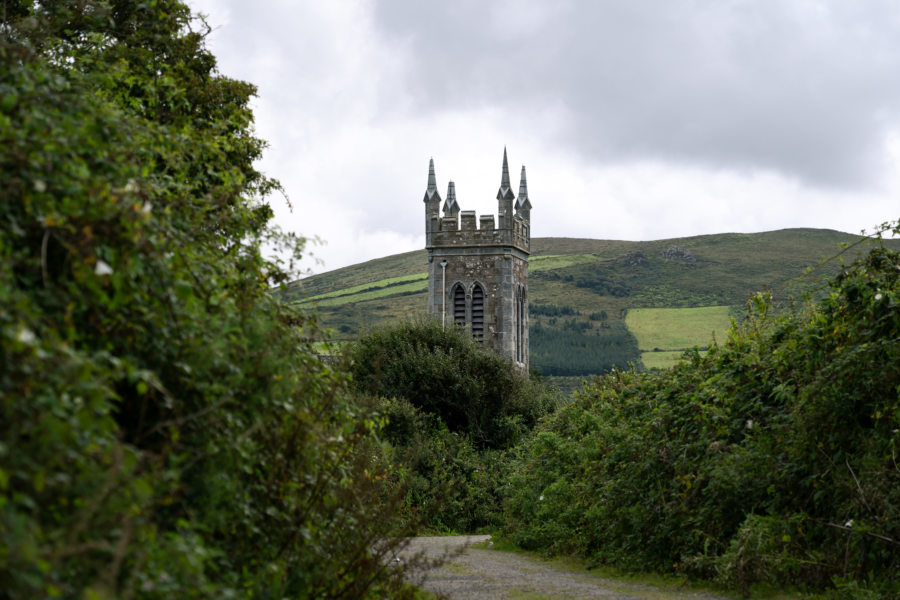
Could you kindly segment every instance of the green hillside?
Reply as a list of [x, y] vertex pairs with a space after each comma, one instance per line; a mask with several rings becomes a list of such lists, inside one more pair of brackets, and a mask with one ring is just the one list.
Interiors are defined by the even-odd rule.
[[[841, 252], [841, 245], [855, 243], [860, 237], [831, 230], [790, 229], [756, 234], [731, 233], [642, 242], [562, 238], [533, 238], [529, 274], [531, 363], [548, 375], [577, 376], [603, 372], [613, 367], [641, 363], [641, 351], [657, 355], [646, 357], [647, 366], [664, 366], [686, 346], [710, 344], [713, 330], [721, 333], [724, 315], [738, 315], [750, 294], [768, 288], [779, 303], [817, 289], [823, 277], [838, 272], [840, 259], [830, 260]], [[335, 340], [348, 340], [379, 324], [426, 314], [426, 250], [419, 250], [373, 260], [300, 280], [290, 285], [287, 294], [294, 301], [319, 312], [326, 327], [333, 328]], [[720, 306], [716, 310], [659, 312], [651, 329], [670, 332], [648, 346], [639, 340], [648, 333], [625, 319], [630, 309], [683, 309]], [[854, 257], [860, 248], [847, 250], [844, 260]], [[804, 274], [809, 267], [818, 267], [810, 274]]]

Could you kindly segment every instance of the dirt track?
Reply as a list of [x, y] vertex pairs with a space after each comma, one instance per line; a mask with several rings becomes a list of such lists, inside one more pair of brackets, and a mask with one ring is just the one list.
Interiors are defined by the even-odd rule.
[[666, 600], [723, 600], [713, 595], [666, 591], [652, 587], [620, 582], [558, 569], [542, 561], [521, 555], [467, 546], [487, 541], [490, 536], [452, 536], [448, 537], [422, 537], [413, 539], [409, 547], [401, 555], [401, 560], [419, 552], [432, 559], [457, 552], [442, 566], [427, 572], [414, 573], [414, 579], [423, 589], [452, 600], [522, 599], [535, 600], [547, 598], [625, 600], [643, 599]]

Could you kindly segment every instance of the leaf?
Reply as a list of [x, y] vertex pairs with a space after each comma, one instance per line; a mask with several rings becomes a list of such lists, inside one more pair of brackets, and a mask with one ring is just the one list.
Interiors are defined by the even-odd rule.
[[186, 301], [194, 296], [194, 290], [193, 286], [183, 280], [176, 283], [175, 288], [176, 295], [180, 301]]
[[0, 100], [0, 109], [4, 112], [10, 112], [15, 106], [19, 98], [12, 92], [6, 92]]

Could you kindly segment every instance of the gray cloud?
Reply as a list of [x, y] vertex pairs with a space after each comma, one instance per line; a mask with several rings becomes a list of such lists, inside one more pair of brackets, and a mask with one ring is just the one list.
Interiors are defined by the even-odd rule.
[[896, 199], [900, 193], [900, 77], [900, 5], [894, 0], [817, 1], [813, 0], [490, 0], [364, 0], [344, 3], [313, 0], [188, 0], [209, 15], [215, 30], [208, 39], [224, 73], [259, 85], [259, 97], [254, 102], [258, 135], [271, 143], [259, 167], [282, 181], [295, 209], [272, 197], [278, 224], [287, 230], [322, 236], [329, 244], [314, 251], [332, 268], [422, 246], [422, 196], [429, 157], [435, 157], [441, 194], [454, 178], [462, 208], [494, 212], [502, 146], [507, 144], [514, 174], [523, 161], [528, 167], [535, 236], [579, 236], [622, 239], [654, 239], [728, 231], [754, 231], [803, 226], [857, 231], [896, 216]]
[[545, 132], [549, 143], [572, 144], [589, 162], [610, 163], [643, 159], [736, 169], [771, 169], [815, 186], [858, 187], [874, 180], [881, 162], [884, 130], [897, 127], [900, 98], [900, 4], [888, 1], [844, 2], [783, 1], [729, 2], [688, 0], [660, 2], [604, 0], [561, 3], [514, 1], [490, 4], [474, 0], [434, 3], [415, 0], [384, 0], [376, 4], [375, 17], [379, 31], [406, 49], [410, 58], [405, 85], [413, 100], [413, 110], [424, 112], [490, 106], [516, 106], [532, 112], [562, 109], [568, 121], [559, 131]]

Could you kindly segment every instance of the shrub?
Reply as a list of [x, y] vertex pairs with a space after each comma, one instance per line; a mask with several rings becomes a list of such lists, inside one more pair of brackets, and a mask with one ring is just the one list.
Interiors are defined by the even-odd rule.
[[756, 582], [785, 583], [819, 589], [832, 584], [845, 597], [897, 597], [900, 529], [900, 471], [895, 464], [900, 395], [900, 254], [878, 246], [830, 282], [831, 293], [819, 303], [799, 306], [789, 313], [773, 314], [770, 298], [762, 293], [751, 300], [749, 318], [732, 329], [724, 346], [713, 346], [703, 358], [695, 351], [668, 373], [615, 372], [597, 379], [564, 408], [545, 420], [515, 455], [504, 492], [504, 533], [519, 544], [551, 552], [573, 552], [624, 568], [672, 571], [717, 578], [745, 592]]
[[440, 322], [429, 321], [406, 323], [378, 330], [347, 346], [344, 354], [346, 367], [351, 375], [354, 387], [359, 393], [384, 398], [403, 398], [425, 413], [436, 415], [449, 431], [468, 436], [477, 449], [510, 447], [545, 414], [552, 410], [556, 401], [556, 396], [541, 384], [533, 382], [510, 362], [474, 341], [465, 331], [456, 327], [442, 328]]
[[0, 425], [0, 596], [12, 598], [52, 597], [365, 597], [404, 592], [399, 576], [384, 566], [394, 529], [389, 514], [398, 497], [384, 497], [372, 480], [390, 475], [373, 437], [378, 422], [352, 402], [344, 380], [314, 357], [315, 321], [278, 302], [270, 290], [289, 277], [282, 265], [261, 256], [262, 243], [286, 245], [298, 256], [303, 244], [268, 228], [271, 209], [261, 198], [279, 186], [252, 168], [265, 143], [251, 135], [250, 85], [220, 76], [187, 7], [177, 0], [138, 1], [26, 2], [6, 3], [0, 39]]
[[387, 422], [383, 434], [405, 486], [406, 501], [402, 510], [403, 519], [425, 519], [428, 530], [473, 532], [492, 525], [497, 517], [505, 456], [503, 451], [518, 442], [542, 416], [555, 408], [559, 395], [537, 377], [531, 379], [511, 363], [486, 349], [457, 327], [442, 329], [441, 324], [429, 321], [419, 323], [407, 323], [374, 332], [345, 348], [345, 362], [358, 394], [369, 399]]

